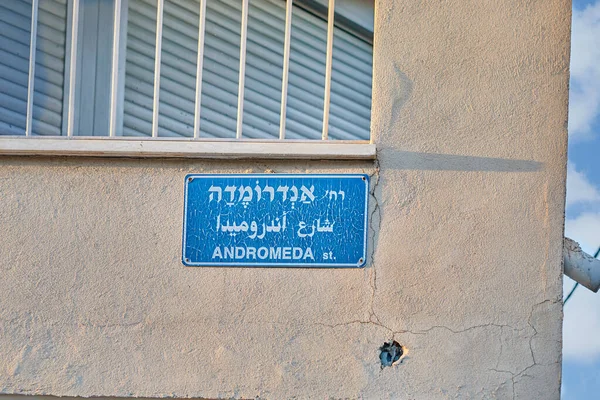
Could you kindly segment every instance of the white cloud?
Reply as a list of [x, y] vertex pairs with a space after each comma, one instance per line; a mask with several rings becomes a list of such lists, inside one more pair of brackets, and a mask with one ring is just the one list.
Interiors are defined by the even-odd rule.
[[587, 203], [591, 203], [600, 201], [600, 192], [587, 178], [584, 173], [578, 171], [573, 163], [569, 162], [567, 170], [567, 193], [566, 198], [567, 208], [576, 204]]
[[572, 219], [567, 219], [565, 225], [565, 236], [566, 236], [578, 242], [584, 251], [593, 254], [600, 245], [600, 213], [594, 212], [585, 212]]
[[[600, 358], [600, 294], [594, 293], [580, 286], [565, 307], [563, 327], [563, 357], [569, 361], [593, 362]], [[583, 213], [572, 219], [567, 219], [565, 226], [565, 236], [572, 238], [580, 243], [584, 251], [593, 254], [600, 245], [600, 213]], [[564, 289], [569, 292], [575, 282], [565, 277]]]
[[[600, 295], [592, 292], [580, 286], [565, 306], [564, 312], [563, 331], [563, 356], [565, 360], [592, 363], [596, 361], [600, 356]], [[565, 278], [565, 289], [570, 291], [574, 283], [571, 279]]]
[[[592, 292], [580, 286], [565, 307], [563, 327], [563, 357], [569, 361], [594, 362], [600, 358], [600, 295]], [[600, 245], [600, 212], [583, 212], [575, 217], [567, 219], [565, 223], [565, 235], [580, 243], [583, 250], [592, 255]], [[582, 172], [577, 171], [575, 164], [569, 162], [567, 173], [567, 207], [576, 204], [600, 204], [600, 189], [592, 184]], [[572, 288], [575, 282], [565, 276], [564, 281], [564, 289], [566, 295]]]
[[594, 122], [600, 115], [600, 47], [599, 43], [600, 33], [600, 0], [582, 10], [573, 10], [572, 29], [571, 60], [570, 66], [571, 72], [571, 84], [569, 114], [569, 131], [571, 138], [577, 140], [592, 136], [591, 128]]

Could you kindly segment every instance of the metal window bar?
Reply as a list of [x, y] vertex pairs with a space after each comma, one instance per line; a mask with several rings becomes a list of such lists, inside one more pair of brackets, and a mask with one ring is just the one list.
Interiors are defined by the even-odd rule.
[[32, 136], [32, 116], [33, 106], [34, 88], [35, 66], [35, 62], [37, 42], [37, 25], [39, 4], [39, 0], [32, 0], [32, 12], [31, 31], [30, 48], [29, 61], [28, 82], [27, 104], [26, 119], [26, 136]]
[[243, 0], [242, 5], [241, 31], [240, 38], [240, 58], [239, 71], [238, 94], [237, 124], [236, 131], [236, 139], [242, 139], [243, 115], [245, 81], [246, 52], [248, 17], [249, 0]]
[[[245, 80], [247, 33], [248, 23], [249, 0], [242, 0], [238, 93], [236, 132], [236, 139], [242, 139]], [[333, 46], [335, 6], [335, 0], [329, 0], [328, 9], [327, 44], [323, 118], [322, 140], [328, 140]], [[293, 0], [286, 0], [286, 11], [281, 101], [279, 136], [281, 140], [285, 139], [285, 132], [291, 39]], [[206, 12], [206, 0], [200, 0], [198, 52], [197, 60], [194, 123], [194, 139], [200, 139], [202, 81]], [[160, 88], [160, 73], [162, 38], [164, 0], [157, 0], [156, 44], [155, 51], [154, 85], [153, 104], [152, 137], [158, 137], [159, 96]], [[118, 54], [116, 48], [113, 53], [113, 93], [111, 106], [114, 111], [114, 118], [111, 113], [111, 136], [114, 136], [113, 124], [116, 124], [116, 74], [117, 66], [115, 65]], [[115, 41], [118, 40], [118, 27], [115, 25]], [[115, 11], [115, 21], [118, 21], [117, 11], [118, 7]]]
[[[320, 140], [328, 140], [332, 71], [335, 10], [335, 0], [328, 0], [328, 16], [326, 62], [324, 100], [322, 136]], [[242, 0], [238, 93], [236, 132], [236, 139], [242, 139], [246, 59], [247, 34], [248, 24], [249, 0]], [[285, 132], [291, 39], [293, 0], [286, 0], [286, 10], [281, 100], [279, 136], [281, 140], [285, 139]], [[206, 0], [200, 0], [199, 29], [196, 80], [194, 123], [194, 139], [200, 139], [202, 81], [206, 12]], [[159, 96], [160, 88], [160, 71], [164, 0], [157, 0], [157, 11], [155, 67], [152, 132], [152, 137], [158, 137]], [[115, 40], [118, 40], [118, 28], [115, 26]], [[116, 95], [112, 95], [113, 109], [116, 102]], [[113, 64], [113, 77], [115, 77], [117, 68]], [[111, 124], [116, 121], [116, 117], [111, 117]], [[116, 93], [116, 84], [113, 83], [113, 92]], [[115, 52], [112, 57], [117, 58], [119, 54]], [[115, 12], [115, 22], [118, 18], [117, 11]]]
[[157, 5], [156, 33], [155, 54], [154, 79], [153, 107], [152, 128], [152, 137], [154, 138], [158, 137], [159, 102], [160, 86], [160, 74], [161, 60], [162, 40], [163, 20], [164, 0], [158, 0]]
[[74, 136], [75, 122], [75, 108], [76, 110], [75, 96], [77, 77], [77, 58], [79, 15], [79, 0], [73, 0], [72, 4], [71, 25], [71, 31], [70, 36], [71, 36], [69, 56], [68, 77], [68, 96], [67, 119], [67, 136], [70, 137]]
[[328, 18], [327, 41], [326, 63], [325, 82], [323, 118], [322, 140], [328, 140], [329, 119], [331, 86], [332, 70], [333, 43], [334, 35], [334, 19], [335, 13], [334, 8], [335, 4], [335, 0], [329, 0], [328, 9]]
[[206, 11], [206, 4], [207, 0], [200, 0], [199, 26], [198, 47], [197, 61], [196, 82], [195, 102], [194, 125], [194, 139], [200, 138], [201, 106], [202, 84], [203, 61], [204, 57], [204, 39], [205, 33]]
[[109, 132], [109, 137], [115, 137], [117, 133], [117, 115], [118, 111], [117, 108], [119, 91], [118, 88], [119, 62], [120, 33], [121, 17], [121, 6], [122, 8], [121, 0], [115, 0], [114, 5], [113, 38], [112, 60], [111, 83], [110, 113]]
[[[77, 50], [79, 15], [79, 0], [71, 0], [71, 7], [69, 32], [70, 40], [68, 52], [66, 71], [68, 90], [65, 97], [68, 103], [66, 109], [66, 132], [68, 137], [74, 136], [76, 104], [75, 100], [77, 69]], [[121, 37], [122, 5], [124, 0], [114, 0], [114, 15], [110, 105], [109, 137], [117, 137], [119, 118], [118, 99], [119, 91], [119, 63], [122, 56], [119, 51]], [[321, 140], [325, 141], [329, 139], [329, 129], [335, 12], [335, 0], [328, 0], [326, 63], [322, 128]], [[286, 137], [286, 120], [291, 44], [292, 18], [294, 4], [292, 0], [286, 0], [282, 79], [280, 112], [279, 139], [283, 141]], [[207, 0], [199, 0], [198, 49], [196, 71], [194, 126], [193, 139], [200, 139], [201, 107]], [[151, 136], [156, 139], [159, 135], [158, 129], [163, 23], [164, 0], [157, 0], [154, 76]], [[246, 60], [249, 5], [249, 0], [242, 0], [242, 10], [240, 32], [240, 47], [236, 139], [242, 139]], [[30, 47], [26, 123], [26, 136], [32, 136], [32, 130], [35, 64], [39, 0], [32, 0], [32, 13]]]
[[280, 124], [279, 137], [281, 140], [285, 139], [285, 129], [287, 105], [288, 82], [289, 78], [289, 66], [291, 43], [292, 12], [293, 6], [293, 0], [286, 0], [286, 7], [285, 29], [284, 46], [284, 57], [283, 62], [282, 85], [281, 105], [280, 116]]

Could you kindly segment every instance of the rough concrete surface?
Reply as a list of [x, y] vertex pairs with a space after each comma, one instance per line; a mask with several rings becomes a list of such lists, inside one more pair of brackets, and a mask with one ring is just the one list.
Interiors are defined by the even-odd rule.
[[[561, 366], [562, 276], [561, 268], [566, 159], [570, 2], [564, 0], [380, 1], [376, 3], [372, 132], [378, 151], [377, 162], [289, 161], [284, 162], [131, 160], [9, 157], [0, 159], [0, 217], [3, 239], [0, 244], [0, 393], [66, 396], [253, 398], [326, 398], [413, 399], [487, 398], [559, 399]], [[180, 263], [184, 175], [193, 172], [366, 172], [372, 176], [370, 261], [365, 269], [187, 268]], [[391, 338], [407, 348], [401, 362], [381, 369], [378, 349]]]

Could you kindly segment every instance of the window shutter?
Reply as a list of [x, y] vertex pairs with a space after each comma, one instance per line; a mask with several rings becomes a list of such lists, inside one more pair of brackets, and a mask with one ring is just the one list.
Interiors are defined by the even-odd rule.
[[[250, 0], [244, 102], [243, 138], [278, 138], [285, 16], [285, 1]], [[207, 4], [200, 136], [206, 138], [234, 138], [236, 127], [241, 6], [240, 0], [208, 0]], [[177, 2], [165, 2], [162, 46], [159, 115], [159, 136], [193, 136], [195, 85], [198, 33], [198, 0], [182, 0]], [[327, 23], [322, 19], [296, 6], [293, 13], [286, 133], [286, 139], [320, 139], [322, 123]], [[365, 140], [369, 138], [370, 121], [372, 45], [337, 27], [334, 42], [332, 84], [329, 134], [332, 139]], [[127, 136], [147, 136], [151, 135], [156, 23], [156, 0], [129, 0], [123, 134]]]
[[153, 74], [156, 18], [156, 5], [137, 0], [128, 0], [129, 6], [128, 11], [125, 80], [124, 99], [123, 136], [149, 136], [151, 132], [152, 114], [152, 104], [154, 73]]
[[[33, 100], [32, 135], [61, 135], [62, 123], [65, 61], [66, 19], [67, 9], [65, 0], [39, 0], [34, 93]], [[5, 0], [0, 3], [0, 22], [4, 28], [0, 32], [0, 134], [25, 135], [27, 102], [29, 58], [32, 10], [31, 1], [17, 0]]]
[[[287, 138], [298, 138], [319, 139], [321, 134], [323, 107], [323, 97], [325, 81], [325, 72], [327, 25], [325, 21], [302, 9], [295, 9], [293, 17], [290, 65], [290, 85], [288, 91]], [[370, 119], [372, 64], [372, 45], [356, 37], [340, 28], [336, 27], [334, 33], [329, 135], [330, 139], [357, 140], [368, 140], [370, 136]]]

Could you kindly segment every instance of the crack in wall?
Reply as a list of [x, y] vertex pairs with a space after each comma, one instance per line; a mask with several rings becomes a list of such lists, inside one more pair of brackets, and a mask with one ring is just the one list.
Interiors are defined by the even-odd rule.
[[[329, 324], [317, 323], [316, 325], [332, 328], [336, 328], [353, 324], [370, 325], [382, 328], [392, 334], [392, 340], [396, 340], [396, 335], [407, 333], [417, 335], [425, 335], [436, 329], [442, 329], [450, 332], [453, 334], [459, 334], [478, 329], [494, 327], [499, 329], [500, 348], [494, 368], [490, 368], [489, 371], [508, 375], [506, 380], [501, 383], [496, 389], [497, 390], [510, 382], [513, 399], [517, 398], [517, 392], [515, 388], [518, 383], [520, 378], [527, 376], [527, 372], [537, 366], [551, 366], [560, 363], [560, 358], [551, 363], [541, 363], [536, 360], [533, 342], [536, 336], [540, 335], [540, 331], [533, 320], [534, 313], [540, 307], [546, 304], [550, 306], [554, 304], [558, 304], [561, 300], [551, 299], [547, 299], [532, 306], [527, 319], [527, 326], [521, 328], [506, 324], [490, 323], [475, 325], [459, 329], [452, 328], [444, 325], [435, 325], [423, 330], [404, 330], [396, 331], [378, 321], [367, 321], [357, 320], [334, 324]], [[517, 332], [521, 332], [527, 330], [531, 330], [529, 337], [523, 339], [528, 340], [529, 351], [531, 356], [531, 363], [523, 368], [516, 371], [505, 370], [499, 368], [500, 362], [504, 353], [504, 345], [502, 339], [504, 337], [506, 328]]]
[[[510, 380], [512, 384], [512, 398], [516, 399], [515, 386], [519, 378], [526, 376], [526, 372], [536, 366], [550, 366], [561, 362], [560, 358], [552, 363], [538, 363], [536, 360], [532, 342], [539, 333], [537, 329], [532, 322], [533, 313], [534, 313], [536, 309], [546, 303], [551, 305], [560, 303], [563, 300], [549, 299], [535, 304], [532, 307], [527, 320], [529, 327], [533, 330], [533, 334], [529, 338], [529, 342], [528, 342], [532, 360], [532, 363], [518, 372], [514, 372], [506, 370], [497, 369], [498, 363], [496, 364], [496, 368], [489, 370], [499, 373], [505, 373], [510, 374], [510, 378], [500, 384], [498, 388], [505, 384]], [[502, 346], [499, 357], [500, 358], [502, 354]]]
[[499, 335], [500, 348], [499, 355], [496, 361], [495, 368], [498, 369], [500, 361], [502, 358], [502, 356], [504, 348], [503, 340], [502, 340], [504, 332], [504, 326], [501, 326], [500, 329], [500, 337]]
[[[375, 204], [371, 212], [369, 220], [369, 227], [372, 233], [371, 249], [370, 254], [371, 265], [370, 282], [371, 290], [370, 311], [369, 320], [383, 326], [375, 312], [374, 306], [377, 287], [376, 274], [375, 253], [375, 246], [378, 240], [381, 223], [381, 209], [379, 203], [377, 190], [380, 182], [380, 164], [378, 151], [376, 149], [376, 157], [374, 163], [374, 169], [373, 173], [369, 175], [372, 186], [370, 192]], [[374, 218], [377, 214], [377, 222], [375, 223]]]
[[[352, 320], [354, 321], [350, 321], [336, 324], [334, 324], [314, 323], [313, 325], [321, 326], [334, 329], [334, 328], [356, 324], [367, 325], [372, 325], [377, 326], [386, 330], [393, 334], [397, 333], [395, 332], [390, 328], [382, 324], [378, 321], [372, 321]], [[392, 339], [394, 338], [392, 335]]]
[[444, 329], [449, 331], [452, 333], [457, 334], [467, 332], [476, 329], [490, 327], [496, 327], [500, 328], [505, 327], [511, 328], [515, 330], [519, 330], [519, 329], [509, 325], [504, 325], [493, 323], [486, 323], [488, 324], [483, 324], [471, 326], [463, 329], [456, 330], [446, 326], [442, 325], [435, 325], [423, 330], [414, 331], [408, 330], [397, 331], [397, 333], [408, 333], [416, 335], [422, 335], [426, 334], [435, 329]]
[[[392, 340], [395, 340], [395, 336], [403, 333], [407, 333], [417, 335], [425, 335], [435, 330], [441, 329], [455, 334], [459, 334], [478, 329], [483, 329], [493, 327], [499, 330], [501, 339], [506, 332], [508, 328], [518, 332], [526, 330], [531, 330], [531, 334], [528, 334], [529, 338], [529, 347], [531, 354], [531, 363], [516, 371], [512, 371], [498, 368], [499, 360], [503, 356], [504, 348], [501, 341], [500, 351], [494, 368], [489, 368], [488, 370], [499, 374], [503, 374], [507, 377], [503, 382], [498, 385], [496, 389], [488, 388], [482, 390], [498, 390], [506, 385], [511, 384], [512, 396], [513, 400], [519, 396], [519, 388], [515, 389], [521, 378], [529, 376], [528, 372], [537, 366], [539, 367], [550, 366], [560, 363], [560, 359], [551, 363], [539, 363], [536, 359], [532, 341], [536, 336], [544, 334], [544, 330], [537, 326], [534, 318], [536, 311], [541, 307], [549, 308], [561, 301], [554, 299], [547, 299], [532, 306], [526, 321], [527, 325], [521, 328], [516, 327], [509, 324], [489, 323], [474, 325], [458, 329], [443, 325], [435, 325], [426, 329], [418, 330], [405, 330], [395, 331], [389, 327], [379, 322], [372, 321], [354, 320], [346, 322], [334, 324], [327, 324], [318, 322], [309, 324], [283, 323], [285, 325], [295, 325], [320, 326], [333, 329], [354, 324], [367, 325], [376, 326], [385, 330], [392, 335]], [[263, 323], [282, 324], [282, 322], [266, 321], [255, 321], [258, 323]], [[129, 326], [137, 324], [119, 324], [117, 326]], [[91, 324], [91, 326], [99, 326], [96, 324]], [[100, 326], [105, 328], [110, 326]]]

